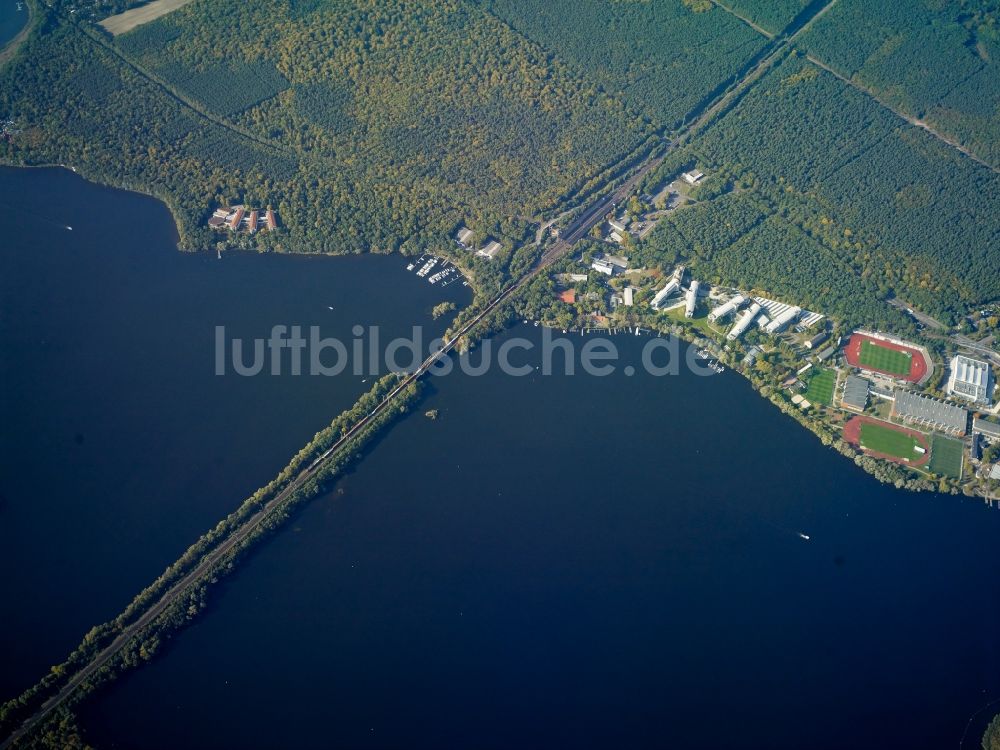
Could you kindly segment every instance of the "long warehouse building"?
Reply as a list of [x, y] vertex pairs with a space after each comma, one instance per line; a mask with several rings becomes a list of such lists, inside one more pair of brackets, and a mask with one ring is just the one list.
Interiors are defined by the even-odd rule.
[[967, 433], [968, 421], [968, 412], [964, 409], [934, 398], [920, 395], [908, 390], [896, 390], [892, 414], [908, 422], [934, 429], [958, 436], [963, 436]]
[[747, 299], [741, 294], [734, 297], [725, 303], [713, 309], [709, 314], [708, 318], [710, 322], [714, 322], [735, 312], [742, 306]]
[[697, 299], [700, 283], [696, 280], [692, 280], [686, 297], [685, 317], [693, 319], [697, 303]]
[[798, 318], [802, 311], [800, 307], [793, 306], [784, 311], [769, 322], [765, 328], [765, 331], [770, 334], [776, 334], [781, 332], [791, 324], [794, 320]]
[[750, 326], [760, 313], [762, 306], [758, 303], [754, 303], [737, 321], [727, 335], [727, 339], [731, 341], [737, 340]]
[[676, 279], [672, 279], [666, 286], [655, 295], [651, 303], [651, 307], [655, 310], [660, 308], [669, 296], [678, 291], [680, 287], [679, 283]]

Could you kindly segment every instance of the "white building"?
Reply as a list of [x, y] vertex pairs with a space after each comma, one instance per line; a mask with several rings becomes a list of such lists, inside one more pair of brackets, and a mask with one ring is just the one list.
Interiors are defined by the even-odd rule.
[[741, 294], [734, 297], [725, 303], [713, 309], [709, 314], [708, 318], [710, 322], [714, 322], [731, 314], [736, 312], [747, 299]]
[[666, 286], [655, 295], [651, 303], [651, 306], [655, 311], [661, 308], [668, 297], [669, 297], [680, 289], [679, 283], [676, 279], [672, 279]]
[[951, 361], [949, 366], [950, 372], [946, 392], [950, 395], [978, 403], [989, 405], [992, 393], [992, 372], [988, 363], [970, 358], [963, 355], [957, 355]]
[[616, 267], [605, 259], [598, 259], [593, 261], [591, 268], [599, 272], [610, 276], [614, 274]]
[[634, 290], [631, 286], [626, 286], [623, 292], [623, 300], [625, 306], [633, 306], [634, 300]]
[[610, 229], [620, 235], [624, 235], [627, 231], [627, 227], [624, 219], [613, 219], [608, 222]]
[[682, 179], [690, 185], [694, 185], [704, 178], [704, 173], [695, 169], [690, 172], [686, 172], [682, 174]]
[[472, 244], [474, 234], [472, 230], [463, 226], [458, 231], [456, 235], [456, 241], [465, 248]]
[[733, 341], [737, 340], [747, 330], [757, 317], [762, 309], [760, 304], [755, 302], [749, 309], [744, 312], [734, 325], [727, 335], [727, 339]]
[[696, 309], [698, 292], [700, 284], [697, 280], [692, 280], [687, 293], [685, 305], [685, 317], [689, 318], [693, 318]]
[[484, 247], [477, 251], [477, 255], [491, 260], [502, 248], [501, 244], [497, 241], [491, 239]]
[[780, 333], [799, 317], [802, 311], [800, 307], [794, 306], [788, 308], [770, 321], [765, 328], [765, 333], [774, 334]]

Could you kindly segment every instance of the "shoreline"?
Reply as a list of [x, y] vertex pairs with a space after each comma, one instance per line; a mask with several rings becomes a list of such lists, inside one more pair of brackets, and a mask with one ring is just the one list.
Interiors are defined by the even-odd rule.
[[[264, 540], [273, 528], [287, 520], [289, 510], [298, 503], [294, 502], [280, 509], [276, 506], [272, 509], [275, 514], [272, 518], [273, 526], [269, 526], [258, 536], [236, 538], [233, 547], [235, 557], [231, 559], [227, 556], [231, 548], [220, 546], [226, 544], [239, 532], [235, 530], [211, 546], [207, 552], [190, 561], [185, 561], [183, 557], [176, 562], [167, 571], [167, 578], [162, 581], [154, 581], [152, 585], [138, 595], [135, 602], [120, 616], [121, 620], [112, 620], [103, 627], [113, 626], [116, 622], [125, 623], [125, 627], [132, 627], [141, 629], [129, 634], [129, 638], [136, 638], [141, 640], [144, 635], [146, 641], [157, 640], [147, 649], [143, 648], [143, 653], [148, 654], [148, 658], [153, 658], [159, 636], [175, 632], [184, 627], [192, 618], [180, 618], [168, 616], [174, 613], [172, 607], [176, 604], [189, 604], [188, 600], [182, 597], [178, 599], [179, 594], [165, 603], [163, 610], [155, 611], [147, 607], [142, 607], [141, 602], [152, 594], [164, 584], [170, 584], [177, 581], [179, 575], [191, 570], [192, 563], [197, 571], [202, 561], [206, 561], [216, 553], [223, 553], [227, 555], [225, 560], [229, 567], [224, 567], [224, 572], [228, 572], [236, 567], [239, 562], [239, 558], [251, 545]], [[782, 411], [790, 416], [794, 415], [795, 420], [802, 426], [808, 429], [819, 438], [824, 445], [832, 445], [847, 457], [855, 457], [855, 463], [869, 473], [874, 475], [880, 482], [887, 483], [891, 481], [874, 474], [864, 462], [858, 461], [858, 456], [854, 451], [846, 452], [840, 449], [839, 443], [829, 442], [823, 438], [832, 438], [822, 428], [826, 423], [810, 420], [797, 409], [789, 409], [785, 403], [778, 397], [774, 395], [774, 389], [765, 392], [766, 385], [760, 385], [749, 375], [737, 367], [732, 367], [745, 377], [756, 392], [761, 396], [767, 398]], [[139, 655], [139, 645], [133, 642], [135, 646], [135, 654], [131, 647], [114, 652], [108, 660], [100, 662], [94, 671], [85, 674], [81, 671], [96, 662], [88, 661], [81, 665], [81, 669], [74, 672], [70, 682], [80, 679], [73, 685], [81, 687], [85, 690], [93, 686], [88, 682], [92, 677], [98, 685], [108, 679], [115, 679], [116, 671], [113, 665], [118, 664], [117, 659], [123, 659], [122, 665], [126, 669], [133, 665], [129, 662], [129, 658], [137, 655], [139, 664], [147, 657]], [[108, 636], [125, 635], [118, 629], [114, 629], [110, 632], [100, 632], [100, 627], [97, 632], [93, 631], [86, 636], [80, 648], [71, 655], [69, 662], [58, 667], [40, 683], [34, 688], [41, 691], [28, 698], [44, 699], [40, 692], [47, 692], [57, 686], [53, 683], [58, 681], [59, 677], [68, 676], [69, 669], [73, 668], [73, 659], [83, 657], [102, 642], [107, 643]], [[90, 179], [79, 172], [76, 168], [63, 164], [55, 165], [3, 165], [11, 169], [31, 168], [36, 169], [62, 169], [67, 170], [87, 181], [103, 188], [131, 192], [159, 200], [165, 204], [171, 212], [171, 217], [175, 216], [168, 203], [158, 196], [131, 188], [112, 185], [99, 181]], [[352, 455], [343, 459], [336, 459], [336, 468], [331, 469], [335, 476], [341, 466], [340, 461], [351, 461], [355, 454], [363, 456], [363, 445], [392, 426], [393, 414], [389, 413], [384, 421], [370, 425], [370, 432], [363, 437], [359, 436], [360, 444], [352, 448]], [[698, 345], [697, 336], [682, 326], [677, 326], [675, 322], [667, 318], [662, 318], [655, 322], [661, 326], [672, 330], [654, 329], [665, 335], [673, 336], [685, 342], [689, 347]], [[248, 500], [249, 508], [259, 507], [269, 497], [276, 499], [268, 490], [272, 487], [276, 490], [290, 480], [294, 482], [294, 477], [299, 476], [282, 472], [271, 484], [259, 491], [267, 494], [261, 496], [257, 493]], [[205, 584], [208, 577], [204, 572], [192, 581], [185, 577], [181, 577], [181, 583], [185, 583], [185, 592], [189, 593], [197, 599], [196, 603], [203, 602], [204, 593], [212, 584]], [[485, 330], [470, 330], [462, 338], [467, 342], [477, 343], [490, 337], [496, 330], [488, 324]], [[514, 298], [512, 297], [503, 301], [503, 306], [510, 317], [506, 318], [506, 322], [500, 324], [500, 330], [508, 330], [517, 318], [514, 308], [509, 304]], [[300, 457], [305, 456], [305, 460], [310, 457], [316, 441], [313, 441], [299, 452], [293, 462]], [[477, 293], [472, 302], [464, 311], [472, 311], [483, 304], [483, 296]], [[415, 407], [420, 401], [419, 393], [415, 392], [406, 399], [405, 407]], [[208, 572], [221, 576], [222, 574], [216, 564], [221, 562], [213, 557]], [[932, 492], [932, 487], [905, 487], [920, 491], [928, 490]], [[366, 394], [352, 407], [352, 411], [360, 405], [368, 394]], [[588, 330], [596, 333], [606, 330], [610, 333], [612, 329], [603, 329], [593, 328]], [[70, 705], [83, 695], [73, 695]], [[153, 613], [147, 621], [142, 619], [145, 614]], [[323, 253], [318, 255], [336, 257], [335, 254]], [[202, 537], [191, 550], [195, 550], [197, 545], [206, 538]], [[167, 618], [167, 622], [163, 622], [159, 619], [161, 615]], [[12, 718], [9, 712], [6, 718], [9, 722]], [[309, 255], [304, 253], [293, 253], [297, 255]], [[157, 597], [156, 602], [165, 601]], [[145, 630], [146, 626], [150, 628], [152, 632]], [[8, 712], [12, 704], [8, 703]], [[460, 313], [456, 320], [462, 318]], [[210, 530], [209, 535], [216, 533]], [[303, 497], [303, 502], [309, 500]], [[135, 606], [138, 611], [131, 609]], [[241, 513], [242, 509], [235, 514]]]
[[0, 68], [14, 58], [26, 39], [29, 37], [35, 26], [38, 18], [38, 10], [34, 7], [35, 0], [23, 0], [27, 9], [28, 17], [23, 27], [5, 44], [0, 49]]
[[[845, 458], [851, 460], [881, 483], [894, 483], [897, 488], [918, 492], [959, 495], [990, 501], [988, 496], [965, 492], [951, 484], [950, 493], [942, 493], [940, 487], [910, 485], [921, 482], [934, 483], [924, 472], [915, 472], [888, 461], [879, 461], [860, 450], [855, 450], [844, 439], [842, 432], [829, 428], [825, 420], [811, 419], [798, 408], [779, 397], [780, 386], [758, 382], [737, 363], [728, 361], [727, 366], [747, 380], [757, 395], [767, 400], [820, 440], [824, 446], [833, 448]], [[184, 248], [179, 212], [168, 199], [151, 191], [138, 187], [117, 185], [101, 179], [95, 179], [70, 164], [15, 164], [0, 161], [0, 167], [12, 169], [63, 169], [90, 183], [106, 189], [133, 193], [159, 201], [169, 210], [174, 229], [175, 245], [178, 252], [187, 253], [211, 252], [211, 248]], [[474, 272], [461, 262], [461, 258], [452, 254], [444, 254], [467, 278], [473, 298], [467, 307], [458, 311], [448, 328], [460, 323], [464, 314], [471, 314], [482, 305], [489, 303], [489, 298], [481, 294]], [[673, 335], [691, 346], [698, 345], [698, 334], [670, 319], [657, 320], [653, 324], [662, 323], [661, 327], [648, 329], [666, 335]], [[482, 332], [461, 337], [459, 352], [470, 346], [474, 346], [491, 335], [508, 329], [519, 318], [511, 308], [508, 320], [498, 329], [490, 328]], [[309, 253], [289, 251], [280, 254], [333, 258], [345, 256], [350, 253]], [[263, 254], [268, 252], [249, 248], [228, 247], [224, 251]], [[612, 329], [588, 328], [588, 332]], [[402, 258], [412, 257], [394, 250]], [[544, 249], [545, 241], [535, 248]], [[580, 328], [566, 329], [576, 333]], [[716, 358], [720, 358], [719, 352], [712, 352]]]

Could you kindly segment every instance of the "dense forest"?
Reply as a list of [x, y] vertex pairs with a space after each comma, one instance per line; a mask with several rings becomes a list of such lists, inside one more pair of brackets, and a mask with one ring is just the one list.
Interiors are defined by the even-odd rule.
[[809, 4], [811, 0], [723, 0], [723, 5], [768, 31], [776, 34], [784, 30]]
[[[766, 76], [737, 106], [693, 145], [686, 157], [711, 171], [731, 175], [734, 181], [760, 194], [770, 206], [836, 254], [839, 267], [877, 288], [881, 296], [895, 295], [947, 320], [972, 305], [1000, 297], [1000, 235], [997, 231], [996, 208], [1000, 200], [1000, 177], [925, 134], [905, 124], [862, 94], [801, 59], [791, 58]], [[797, 249], [801, 264], [815, 249], [807, 244]], [[787, 259], [774, 256], [775, 270], [788, 269]], [[805, 276], [803, 294], [810, 297], [810, 276]]]
[[650, 121], [672, 128], [734, 76], [763, 48], [766, 40], [730, 14], [711, 5], [669, 0], [649, 0], [642, 2], [608, 2], [604, 0], [481, 0], [484, 6], [521, 33], [596, 81], [609, 96], [621, 98], [628, 106], [643, 113]]
[[667, 272], [678, 262], [688, 264], [694, 276], [714, 284], [720, 283], [775, 296], [785, 301], [823, 312], [847, 323], [905, 330], [909, 325], [904, 315], [882, 301], [887, 291], [874, 280], [857, 275], [844, 258], [820, 238], [811, 236], [795, 222], [800, 216], [791, 203], [781, 211], [759, 193], [747, 190], [724, 195], [672, 213], [632, 255], [645, 266], [659, 266]]
[[960, 0], [946, 3], [921, 0], [895, 0], [891, 2], [872, 2], [868, 0], [841, 0], [808, 31], [801, 43], [809, 53], [838, 72], [873, 90], [880, 98], [953, 137], [994, 166], [1000, 166], [1000, 1], [994, 0]]
[[[12, 117], [21, 133], [0, 143], [0, 160], [18, 163], [69, 163], [88, 177], [153, 193], [173, 207], [185, 248], [207, 248], [222, 240], [277, 251], [332, 252], [454, 250], [450, 237], [461, 223], [501, 240], [505, 249], [495, 262], [467, 258], [486, 290], [533, 260], [531, 249], [514, 252], [536, 217], [559, 206], [585, 184], [685, 118], [753, 59], [766, 46], [765, 38], [719, 7], [678, 0], [634, 2], [585, 1], [585, 11], [565, 0], [448, 0], [444, 2], [291, 0], [196, 2], [113, 39], [56, 2], [17, 59], [0, 74], [0, 115]], [[670, 154], [656, 180], [696, 163], [714, 175], [695, 193], [704, 204], [673, 237], [669, 221], [636, 250], [652, 265], [666, 266], [680, 258], [702, 264], [708, 277], [778, 290], [798, 288], [796, 298], [833, 312], [867, 309], [844, 303], [852, 294], [880, 300], [895, 295], [946, 320], [1000, 294], [1000, 241], [995, 220], [1000, 178], [900, 120], [868, 97], [795, 55], [754, 85], [738, 104], [683, 151]], [[214, 207], [240, 201], [276, 208], [283, 229], [238, 240], [209, 231], [203, 224]], [[776, 29], [794, 21], [805, 0], [733, 0], [732, 8]], [[965, 13], [934, 33], [976, 35], [975, 54], [988, 49], [993, 17], [968, 0]], [[753, 224], [734, 234], [715, 215], [745, 208], [742, 200], [715, 200], [734, 184], [754, 198]], [[889, 27], [910, 28], [891, 11], [867, 9]], [[826, 15], [808, 35], [810, 45], [829, 39]], [[948, 88], [930, 76], [919, 90], [943, 96]], [[754, 240], [782, 249], [753, 255]], [[853, 9], [855, 0], [842, 0], [828, 15]], [[859, 33], [880, 40], [880, 22]], [[968, 81], [981, 74], [982, 60], [967, 69]], [[862, 67], [861, 43], [851, 52]]]
[[472, 3], [359, 2], [297, 4], [225, 1], [195, 3], [117, 38], [51, 10], [41, 33], [0, 76], [0, 111], [15, 117], [23, 136], [0, 145], [0, 158], [18, 163], [71, 163], [89, 177], [154, 192], [176, 209], [186, 247], [209, 247], [219, 238], [201, 226], [215, 204], [245, 201], [277, 208], [284, 232], [255, 240], [266, 249], [337, 252], [448, 247], [455, 227], [464, 222], [511, 245], [525, 235], [526, 219], [549, 207], [637, 147], [651, 131], [641, 117]]

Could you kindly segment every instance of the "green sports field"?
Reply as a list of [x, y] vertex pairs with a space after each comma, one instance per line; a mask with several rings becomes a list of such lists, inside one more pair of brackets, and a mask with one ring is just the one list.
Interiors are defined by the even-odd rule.
[[958, 440], [935, 433], [931, 437], [931, 455], [929, 467], [933, 473], [958, 479], [962, 477], [964, 444]]
[[910, 375], [911, 367], [911, 356], [907, 353], [877, 345], [866, 339], [862, 341], [860, 351], [859, 360], [862, 366], [900, 376]]
[[815, 373], [808, 383], [807, 389], [804, 395], [807, 400], [814, 404], [828, 405], [832, 404], [836, 378], [836, 371], [824, 368], [814, 368]]
[[861, 427], [860, 434], [861, 447], [877, 453], [915, 462], [922, 458], [924, 454], [918, 452], [917, 447], [921, 445], [915, 437], [900, 431], [879, 425], [865, 422]]

